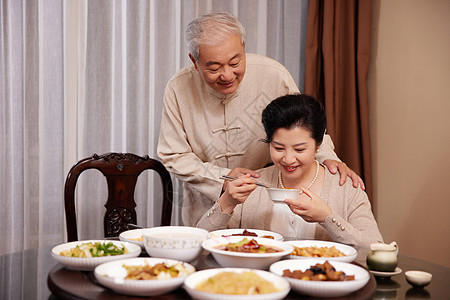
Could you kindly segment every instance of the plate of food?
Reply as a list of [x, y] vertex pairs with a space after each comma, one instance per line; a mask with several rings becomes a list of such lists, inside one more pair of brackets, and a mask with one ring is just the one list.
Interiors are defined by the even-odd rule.
[[90, 271], [100, 264], [110, 261], [119, 259], [136, 257], [140, 255], [141, 251], [141, 247], [135, 244], [120, 241], [106, 240], [85, 240], [66, 243], [53, 247], [51, 251], [52, 257], [58, 262], [71, 269]]
[[344, 244], [333, 242], [324, 241], [308, 240], [300, 240], [296, 241], [289, 241], [285, 242], [288, 243], [294, 247], [293, 252], [289, 256], [289, 258], [296, 259], [301, 259], [318, 258], [330, 260], [334, 261], [351, 262], [356, 258], [358, 253], [356, 249], [350, 246]]
[[277, 275], [285, 277], [289, 282], [293, 290], [301, 294], [316, 297], [339, 297], [350, 294], [364, 287], [370, 279], [370, 275], [367, 270], [357, 265], [345, 262], [316, 259], [311, 258], [309, 259], [295, 259], [279, 261], [270, 266], [270, 271]]
[[192, 298], [197, 299], [232, 300], [238, 299], [253, 300], [282, 299], [286, 297], [290, 290], [289, 282], [284, 278], [269, 272], [255, 269], [241, 268], [218, 268], [199, 271], [192, 274], [187, 277], [184, 283], [184, 288]]
[[181, 286], [188, 275], [195, 272], [195, 268], [190, 264], [176, 260], [157, 258], [145, 258], [132, 258], [113, 261], [102, 264], [96, 267], [94, 271], [94, 275], [98, 282], [104, 286], [109, 288], [119, 293], [134, 296], [155, 296], [167, 293]]
[[210, 238], [220, 237], [237, 236], [248, 236], [253, 237], [268, 238], [276, 240], [283, 241], [284, 237], [280, 234], [275, 232], [265, 230], [253, 229], [224, 229], [222, 230], [218, 230], [210, 232], [209, 235]]
[[225, 237], [211, 238], [203, 242], [202, 245], [203, 249], [209, 251], [218, 263], [223, 267], [238, 267], [258, 269], [267, 269], [273, 263], [279, 260], [293, 251], [293, 246], [284, 242], [265, 238], [254, 237], [256, 238], [237, 236], [231, 236], [229, 237]]

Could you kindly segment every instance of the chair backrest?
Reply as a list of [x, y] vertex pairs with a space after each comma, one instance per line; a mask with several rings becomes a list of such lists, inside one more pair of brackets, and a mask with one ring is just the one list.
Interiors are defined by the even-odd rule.
[[123, 231], [131, 229], [129, 224], [137, 224], [135, 206], [134, 193], [138, 177], [144, 170], [151, 169], [155, 170], [160, 176], [163, 189], [163, 199], [161, 221], [161, 226], [166, 226], [170, 225], [171, 219], [173, 195], [173, 190], [172, 181], [169, 173], [163, 165], [158, 161], [147, 156], [143, 157], [128, 153], [109, 153], [101, 155], [94, 154], [92, 157], [81, 160], [71, 168], [66, 179], [64, 195], [65, 201], [65, 207], [68, 241], [78, 241], [77, 224], [75, 208], [75, 191], [77, 180], [82, 172], [89, 169], [98, 169], [106, 178], [108, 189], [108, 198], [105, 206], [107, 210], [104, 217], [104, 233], [105, 237], [114, 237], [119, 235]]

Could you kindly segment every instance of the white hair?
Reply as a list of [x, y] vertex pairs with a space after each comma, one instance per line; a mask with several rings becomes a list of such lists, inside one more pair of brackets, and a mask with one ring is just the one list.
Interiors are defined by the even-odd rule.
[[234, 34], [240, 37], [242, 43], [245, 47], [245, 29], [237, 18], [230, 14], [225, 12], [215, 12], [217, 13], [212, 13], [201, 16], [195, 19], [189, 23], [186, 29], [185, 36], [188, 44], [189, 50], [195, 61], [198, 61], [199, 57], [199, 48], [200, 44], [213, 45], [219, 44], [231, 35]]

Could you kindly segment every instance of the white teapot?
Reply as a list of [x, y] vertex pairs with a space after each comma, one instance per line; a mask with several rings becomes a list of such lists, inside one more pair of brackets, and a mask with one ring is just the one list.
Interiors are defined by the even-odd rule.
[[370, 244], [370, 251], [367, 257], [366, 261], [367, 265], [370, 270], [386, 272], [392, 272], [396, 270], [397, 264], [397, 257], [399, 249], [397, 244], [395, 241], [389, 244], [377, 243]]

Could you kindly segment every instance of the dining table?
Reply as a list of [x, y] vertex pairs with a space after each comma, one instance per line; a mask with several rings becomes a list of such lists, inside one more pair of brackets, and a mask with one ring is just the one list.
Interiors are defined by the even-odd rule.
[[[19, 251], [0, 256], [0, 299], [108, 299], [146, 299], [141, 297], [122, 295], [100, 285], [95, 278], [92, 271], [78, 271], [69, 269], [55, 261], [51, 255], [52, 245], [38, 248]], [[398, 266], [402, 272], [389, 278], [374, 277], [371, 273], [369, 281], [362, 289], [343, 297], [326, 299], [450, 299], [450, 286], [447, 281], [450, 276], [450, 268], [442, 265], [405, 255], [400, 253], [398, 257]], [[404, 273], [409, 270], [416, 270], [427, 271], [433, 275], [431, 283], [423, 288], [412, 287], [406, 280]], [[190, 263], [198, 270], [220, 267], [211, 254], [203, 250], [197, 259]], [[169, 293], [155, 297], [155, 299], [191, 299], [188, 293], [181, 287]], [[291, 290], [285, 299], [318, 299], [299, 294]], [[365, 253], [360, 252], [360, 257], [365, 257]], [[140, 256], [147, 256], [144, 250]], [[357, 264], [364, 265], [363, 261]]]

